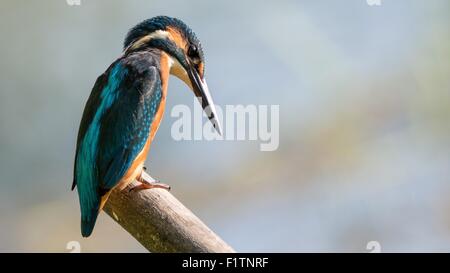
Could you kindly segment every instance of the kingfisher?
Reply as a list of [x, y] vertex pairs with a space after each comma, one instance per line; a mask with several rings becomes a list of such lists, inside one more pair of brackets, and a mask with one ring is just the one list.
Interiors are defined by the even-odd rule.
[[98, 215], [104, 206], [112, 190], [116, 188], [123, 191], [134, 179], [140, 184], [129, 190], [139, 190], [156, 188], [171, 189], [168, 185], [161, 183], [148, 174], [144, 165], [152, 142], [161, 122], [165, 107], [169, 79], [169, 75], [173, 75], [182, 80], [193, 92], [200, 102], [205, 113], [218, 133], [221, 134], [221, 128], [217, 118], [216, 110], [205, 79], [205, 62], [202, 47], [194, 32], [181, 20], [165, 16], [158, 16], [143, 21], [130, 29], [125, 38], [122, 54], [97, 79], [84, 108], [77, 139], [72, 190], [77, 187], [81, 213], [81, 233], [84, 238], [91, 235]]

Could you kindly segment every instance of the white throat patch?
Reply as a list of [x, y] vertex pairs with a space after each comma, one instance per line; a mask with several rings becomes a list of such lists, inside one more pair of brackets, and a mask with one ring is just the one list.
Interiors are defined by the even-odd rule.
[[192, 89], [192, 85], [186, 70], [184, 68], [177, 59], [169, 55], [168, 59], [169, 65], [170, 74], [175, 76], [181, 80]]

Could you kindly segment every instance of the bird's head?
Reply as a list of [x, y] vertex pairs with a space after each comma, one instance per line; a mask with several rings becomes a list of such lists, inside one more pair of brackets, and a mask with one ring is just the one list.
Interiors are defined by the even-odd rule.
[[204, 56], [201, 45], [194, 32], [184, 23], [179, 19], [163, 16], [158, 16], [144, 21], [132, 28], [128, 33], [125, 39], [124, 46], [124, 51], [129, 52], [143, 50], [147, 48], [156, 48], [166, 53], [169, 57], [170, 74], [174, 75], [187, 84], [199, 100], [206, 114], [219, 134], [221, 134], [221, 128], [217, 118], [217, 114], [205, 79]]

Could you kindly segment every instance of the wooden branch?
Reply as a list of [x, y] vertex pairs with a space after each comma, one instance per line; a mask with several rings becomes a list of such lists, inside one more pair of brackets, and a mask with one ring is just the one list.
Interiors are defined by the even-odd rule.
[[170, 193], [163, 189], [153, 189], [129, 192], [129, 187], [135, 186], [137, 182], [133, 182], [132, 184], [122, 191], [114, 190], [111, 194], [107, 203], [105, 206], [104, 211], [123, 227], [147, 249], [151, 252], [187, 252], [191, 253], [202, 252], [226, 252], [231, 253], [235, 252], [232, 248], [212, 231], [197, 217]]

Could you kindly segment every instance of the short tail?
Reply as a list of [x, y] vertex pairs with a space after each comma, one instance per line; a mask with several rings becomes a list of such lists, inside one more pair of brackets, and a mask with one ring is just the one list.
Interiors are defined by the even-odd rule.
[[89, 214], [91, 215], [85, 216], [82, 215], [81, 224], [81, 233], [83, 237], [89, 237], [91, 234], [93, 230], [97, 219], [98, 213], [98, 211], [92, 211], [94, 212]]
[[[103, 208], [112, 190], [108, 190], [103, 193], [100, 199], [100, 200], [95, 202], [95, 207], [92, 209], [86, 208], [88, 209], [83, 210], [83, 207], [81, 210], [81, 232], [83, 237], [89, 237], [91, 234], [93, 230], [99, 213]], [[85, 213], [83, 213], [84, 210]]]

